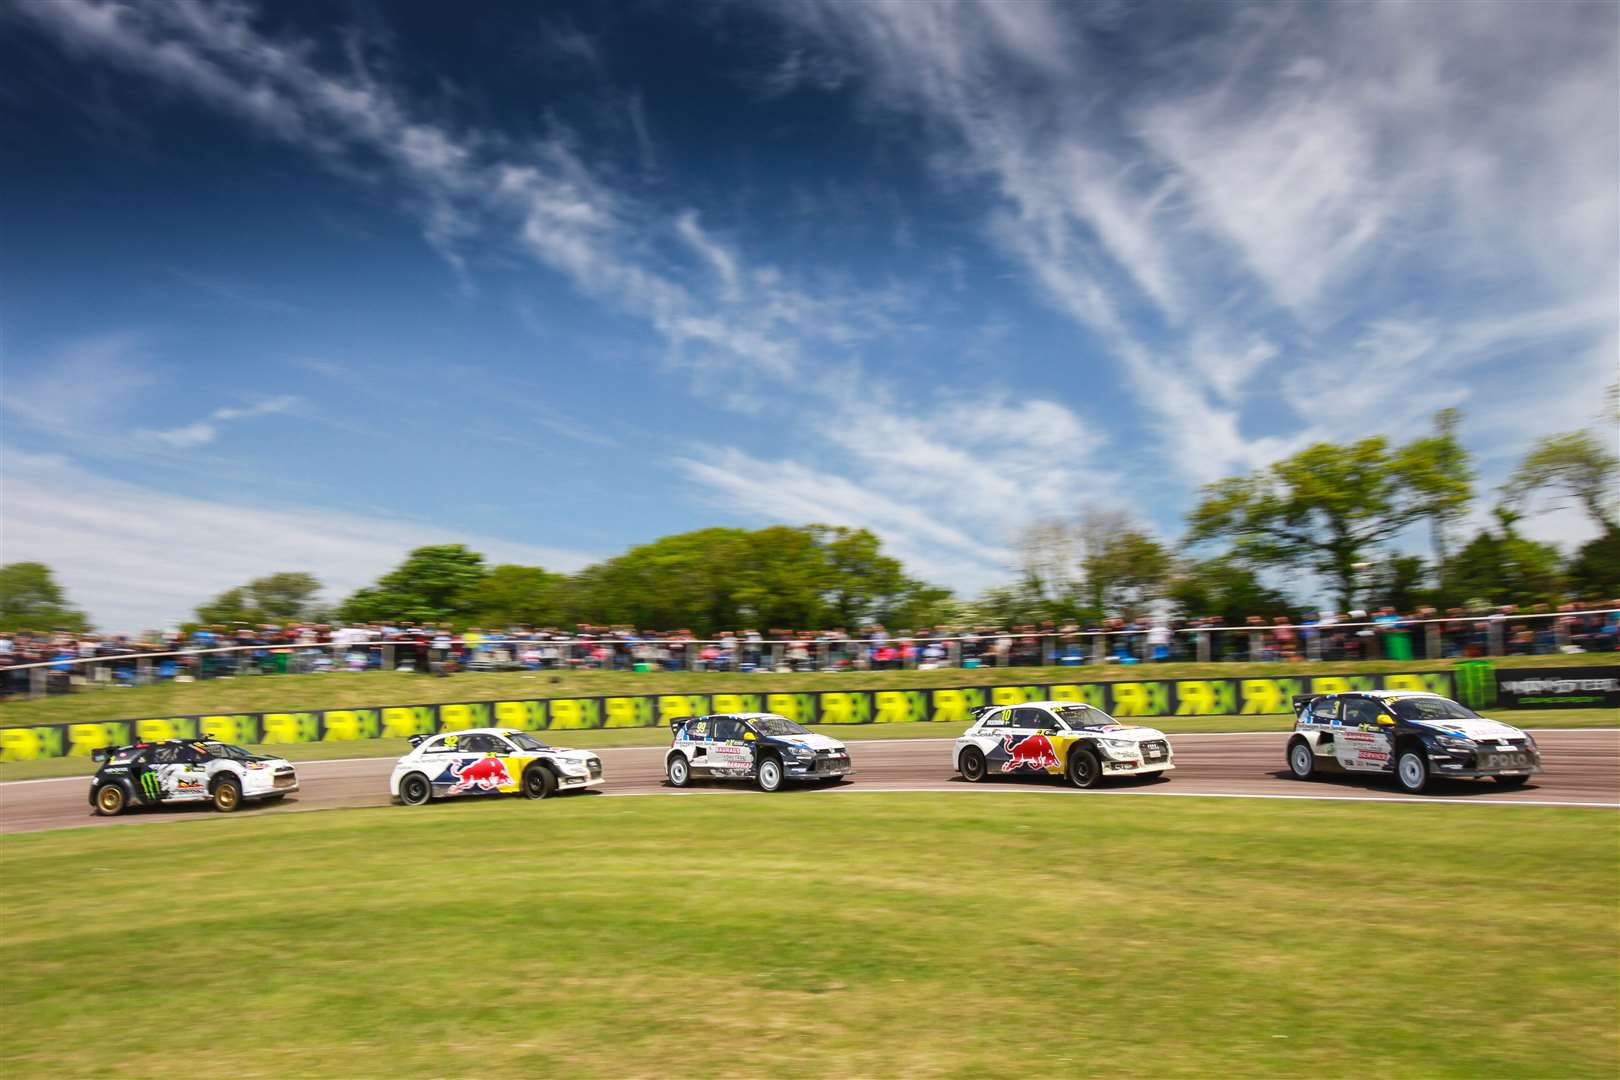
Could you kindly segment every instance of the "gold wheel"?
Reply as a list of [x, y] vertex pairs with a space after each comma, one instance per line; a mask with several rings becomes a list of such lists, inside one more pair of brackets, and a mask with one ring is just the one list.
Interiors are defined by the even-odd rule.
[[108, 784], [100, 789], [97, 794], [96, 804], [99, 812], [109, 816], [118, 814], [123, 808], [125, 800], [123, 790], [115, 784]]
[[222, 812], [229, 812], [236, 809], [240, 799], [240, 792], [238, 787], [234, 782], [227, 780], [220, 783], [216, 788], [214, 794], [214, 804], [216, 809]]

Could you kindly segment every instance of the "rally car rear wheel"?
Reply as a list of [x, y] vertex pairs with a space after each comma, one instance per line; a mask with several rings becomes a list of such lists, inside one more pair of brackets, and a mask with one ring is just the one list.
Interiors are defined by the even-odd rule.
[[522, 790], [524, 797], [532, 799], [544, 799], [555, 792], [557, 784], [555, 776], [545, 765], [537, 763], [528, 767], [524, 773]]
[[683, 754], [675, 753], [669, 758], [666, 764], [666, 772], [670, 785], [678, 788], [685, 787], [691, 782], [691, 771], [689, 763]]
[[1396, 767], [1396, 776], [1401, 787], [1409, 793], [1417, 794], [1423, 791], [1429, 780], [1429, 766], [1423, 753], [1418, 750], [1408, 750], [1400, 753]]
[[431, 785], [427, 777], [420, 773], [411, 773], [402, 779], [399, 788], [400, 800], [402, 804], [412, 806], [422, 805], [428, 802], [431, 796]]
[[976, 747], [970, 747], [964, 749], [959, 759], [958, 768], [961, 775], [966, 782], [975, 783], [982, 781], [987, 774], [987, 766], [983, 753]]
[[1287, 758], [1290, 771], [1295, 778], [1301, 780], [1310, 780], [1315, 773], [1314, 753], [1308, 743], [1303, 740], [1299, 740], [1292, 743], [1289, 748]]
[[760, 789], [766, 792], [775, 792], [782, 786], [783, 774], [781, 763], [773, 757], [767, 757], [760, 761], [757, 770], [757, 782]]
[[1100, 762], [1095, 752], [1081, 746], [1075, 746], [1070, 753], [1066, 772], [1069, 782], [1074, 786], [1080, 788], [1092, 788], [1098, 784], [1102, 775]]
[[224, 777], [215, 783], [213, 794], [213, 804], [215, 809], [220, 812], [234, 812], [241, 804], [241, 790], [240, 783], [233, 777]]
[[97, 813], [104, 816], [115, 816], [124, 810], [126, 803], [126, 795], [122, 787], [115, 783], [109, 783], [100, 788], [96, 794], [95, 807]]

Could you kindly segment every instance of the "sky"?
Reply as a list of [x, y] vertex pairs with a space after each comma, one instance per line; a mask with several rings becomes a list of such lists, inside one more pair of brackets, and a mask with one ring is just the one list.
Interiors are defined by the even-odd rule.
[[[570, 571], [662, 535], [714, 525], [829, 523], [872, 528], [917, 576], [970, 593], [1009, 578], [1021, 526], [1098, 507], [1128, 510], [1174, 541], [1203, 483], [1263, 466], [1312, 442], [1424, 433], [1436, 408], [1460, 407], [1486, 499], [1537, 436], [1591, 424], [1620, 362], [1620, 7], [1609, 3], [1194, 3], [658, 2], [441, 5], [0, 0], [0, 558], [44, 560], [104, 629], [131, 630], [177, 622], [208, 596], [267, 571], [310, 570], [337, 599], [426, 542], [467, 542], [492, 557]], [[1536, 516], [1525, 531], [1569, 545], [1592, 534], [1576, 513]]]

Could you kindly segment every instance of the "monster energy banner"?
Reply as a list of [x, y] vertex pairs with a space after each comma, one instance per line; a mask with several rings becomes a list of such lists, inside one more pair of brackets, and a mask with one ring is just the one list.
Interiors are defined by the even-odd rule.
[[553, 731], [661, 726], [677, 716], [767, 710], [806, 724], [856, 724], [930, 721], [965, 726], [975, 707], [1050, 699], [1084, 701], [1120, 718], [1288, 714], [1295, 694], [1400, 688], [1452, 695], [1453, 681], [1450, 671], [1413, 674], [1132, 681], [907, 690], [732, 693], [503, 700], [338, 710], [219, 714], [0, 729], [0, 762], [90, 754], [101, 747], [168, 738], [206, 738], [241, 744], [337, 743], [366, 739], [404, 739], [411, 735], [482, 726]]
[[1606, 667], [1572, 667], [1535, 669], [1515, 668], [1498, 671], [1495, 680], [1498, 700], [1502, 708], [1620, 708], [1620, 666]]

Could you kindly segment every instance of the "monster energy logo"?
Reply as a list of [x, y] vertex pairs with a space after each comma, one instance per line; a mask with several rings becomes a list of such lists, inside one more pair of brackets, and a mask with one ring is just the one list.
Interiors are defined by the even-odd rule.
[[159, 796], [159, 783], [156, 774], [150, 771], [146, 771], [140, 774], [140, 783], [142, 795], [150, 801], [156, 801]]
[[1497, 690], [1493, 664], [1488, 660], [1460, 662], [1454, 672], [1458, 701], [1471, 708], [1479, 708], [1494, 705], [1497, 699]]

